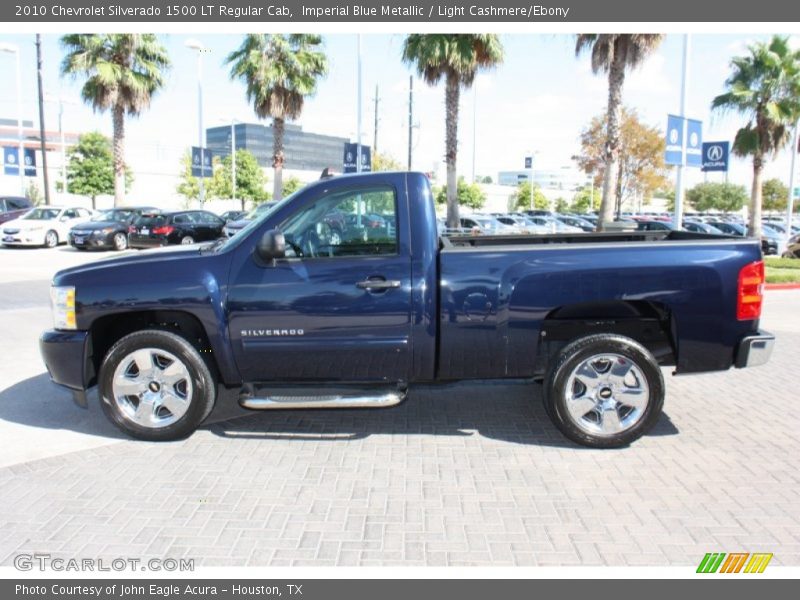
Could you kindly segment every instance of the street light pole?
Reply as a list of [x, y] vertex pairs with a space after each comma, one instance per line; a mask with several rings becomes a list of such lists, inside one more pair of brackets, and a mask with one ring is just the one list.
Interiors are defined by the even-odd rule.
[[798, 134], [800, 131], [800, 119], [795, 124], [791, 144], [791, 156], [790, 167], [789, 190], [789, 195], [787, 205], [786, 230], [788, 245], [788, 240], [792, 235], [792, 229], [794, 189], [796, 182], [796, 159], [797, 155], [800, 150], [800, 138]]
[[361, 52], [361, 35], [358, 33], [357, 40], [357, 126], [357, 162], [356, 173], [362, 173], [362, 149], [361, 145], [362, 123], [362, 75]]
[[22, 196], [26, 196], [25, 183], [24, 137], [23, 128], [22, 103], [22, 90], [21, 77], [20, 54], [18, 46], [10, 43], [2, 43], [0, 46], [0, 52], [15, 54], [16, 78], [17, 121], [18, 129], [18, 151], [17, 164], [19, 172], [20, 191]]
[[194, 39], [190, 39], [185, 42], [186, 47], [197, 51], [197, 76], [198, 120], [198, 143], [200, 155], [199, 199], [202, 207], [205, 200], [205, 189], [204, 180], [205, 170], [204, 147], [203, 114], [203, 95], [202, 72], [202, 53], [206, 50], [202, 43]]
[[682, 61], [681, 93], [680, 106], [680, 116], [682, 120], [683, 128], [681, 158], [681, 162], [677, 167], [676, 184], [673, 220], [673, 225], [676, 229], [680, 229], [682, 225], [684, 190], [685, 185], [684, 176], [684, 171], [686, 160], [687, 131], [686, 110], [688, 91], [689, 57], [691, 46], [691, 38], [690, 34], [684, 34]]

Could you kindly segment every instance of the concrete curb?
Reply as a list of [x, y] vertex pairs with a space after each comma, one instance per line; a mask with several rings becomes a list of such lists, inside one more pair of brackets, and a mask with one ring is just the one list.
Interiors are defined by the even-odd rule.
[[765, 290], [787, 290], [800, 289], [800, 282], [794, 282], [790, 283], [769, 283], [765, 284]]

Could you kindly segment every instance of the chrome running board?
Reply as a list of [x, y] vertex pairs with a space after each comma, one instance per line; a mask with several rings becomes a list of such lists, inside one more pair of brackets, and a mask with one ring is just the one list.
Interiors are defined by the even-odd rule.
[[255, 397], [244, 395], [240, 397], [239, 404], [245, 408], [255, 410], [290, 409], [353, 408], [377, 408], [394, 406], [402, 402], [405, 397], [405, 391], [391, 391], [360, 395], [344, 395], [340, 394], [328, 395], [304, 395], [300, 396], [272, 395], [265, 397]]

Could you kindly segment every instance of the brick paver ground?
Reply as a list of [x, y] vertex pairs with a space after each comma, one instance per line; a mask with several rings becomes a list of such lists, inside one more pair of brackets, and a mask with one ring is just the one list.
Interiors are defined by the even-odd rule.
[[800, 410], [797, 399], [800, 328], [792, 306], [784, 306], [772, 320], [780, 340], [771, 364], [761, 368], [684, 378], [667, 377], [668, 393], [664, 416], [652, 433], [628, 449], [609, 451], [586, 450], [565, 441], [550, 424], [542, 408], [536, 384], [463, 384], [441, 388], [415, 388], [405, 404], [388, 410], [271, 412], [211, 425], [181, 443], [152, 444], [129, 441], [0, 469], [0, 564], [9, 564], [17, 553], [47, 552], [59, 557], [188, 557], [203, 565], [695, 565], [706, 551], [774, 551], [773, 564], [800, 565]]

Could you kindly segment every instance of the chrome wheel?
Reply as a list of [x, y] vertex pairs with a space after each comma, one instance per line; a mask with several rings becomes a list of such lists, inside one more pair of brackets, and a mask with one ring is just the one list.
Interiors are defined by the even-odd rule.
[[193, 390], [190, 373], [186, 365], [172, 353], [156, 348], [142, 348], [127, 355], [120, 361], [112, 376], [112, 392], [113, 400], [124, 418], [143, 427], [150, 428], [159, 428], [169, 426], [184, 416], [190, 406]]
[[52, 248], [58, 246], [58, 234], [54, 231], [51, 230], [46, 233], [45, 238], [45, 246], [48, 248]]
[[127, 236], [123, 233], [117, 233], [114, 235], [113, 240], [114, 248], [119, 251], [125, 250], [127, 246]]
[[186, 236], [181, 239], [181, 244], [189, 245], [190, 244], [194, 244], [194, 239], [190, 236]]
[[612, 436], [631, 429], [642, 419], [650, 399], [650, 390], [646, 379], [642, 371], [630, 358], [614, 353], [595, 354], [582, 361], [570, 374], [565, 387], [565, 404], [570, 418], [577, 427], [587, 433], [598, 436]]

